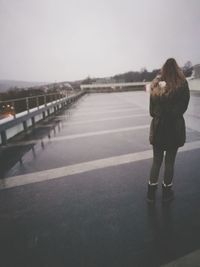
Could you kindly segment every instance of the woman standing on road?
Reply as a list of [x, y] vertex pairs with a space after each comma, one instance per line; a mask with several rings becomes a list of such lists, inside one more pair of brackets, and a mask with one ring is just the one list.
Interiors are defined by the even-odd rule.
[[183, 116], [184, 113], [187, 109], [190, 96], [188, 84], [186, 79], [182, 71], [173, 58], [169, 58], [162, 67], [161, 74], [152, 81], [150, 93], [150, 115], [153, 117], [150, 128], [150, 142], [153, 146], [153, 162], [150, 173], [150, 177], [148, 187], [147, 199], [150, 203], [155, 201], [155, 195], [158, 183], [158, 178], [165, 151], [165, 160], [164, 179], [162, 185], [162, 201], [168, 201], [172, 200], [174, 196], [172, 188], [172, 183], [174, 171], [174, 164], [178, 148], [184, 145], [186, 137], [185, 130], [185, 122]]

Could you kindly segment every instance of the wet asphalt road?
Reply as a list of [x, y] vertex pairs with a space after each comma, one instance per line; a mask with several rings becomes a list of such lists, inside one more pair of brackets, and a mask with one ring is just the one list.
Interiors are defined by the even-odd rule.
[[[200, 94], [192, 94], [189, 108], [185, 116], [187, 128], [187, 144], [197, 144], [196, 148], [180, 152], [177, 157], [174, 184], [176, 199], [169, 205], [161, 205], [161, 187], [158, 191], [156, 206], [149, 206], [146, 202], [146, 195], [147, 183], [152, 160], [150, 156], [143, 159], [143, 152], [152, 150], [148, 140], [150, 118], [148, 114], [148, 94], [144, 92], [125, 92], [121, 93], [86, 95], [70, 108], [38, 125], [34, 130], [23, 136], [21, 135], [12, 140], [7, 147], [0, 150], [0, 173], [1, 177], [0, 206], [0, 267], [23, 266], [59, 267], [63, 266], [78, 267], [120, 266], [153, 267], [160, 266], [200, 248], [200, 172], [199, 168], [200, 148], [198, 141], [200, 141]], [[131, 155], [131, 159], [124, 163], [122, 158]], [[160, 185], [163, 178], [161, 172]]]

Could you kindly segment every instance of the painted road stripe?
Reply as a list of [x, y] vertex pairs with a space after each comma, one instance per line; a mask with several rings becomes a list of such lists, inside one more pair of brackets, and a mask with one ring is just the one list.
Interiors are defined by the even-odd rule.
[[[75, 122], [71, 121], [67, 122], [63, 121], [60, 121], [61, 124], [64, 125], [69, 125], [69, 126], [71, 125], [82, 124], [99, 122], [113, 120], [127, 119], [131, 118], [140, 117], [146, 117], [148, 116], [149, 118], [149, 114], [147, 113], [143, 113], [145, 114], [136, 114], [124, 116], [110, 117], [103, 118], [99, 119], [87, 120], [73, 121]], [[58, 122], [57, 124], [50, 124], [40, 125], [36, 127], [50, 127], [55, 126], [60, 123]]]
[[[118, 156], [95, 160], [67, 166], [51, 169], [27, 174], [15, 176], [8, 178], [0, 180], [0, 189], [4, 189], [16, 187], [25, 185], [49, 180], [58, 179], [62, 177], [66, 177], [70, 175], [73, 175], [104, 168], [122, 165], [131, 163], [152, 158], [152, 150], [148, 150], [139, 152], [122, 155]], [[194, 142], [186, 143], [185, 146], [179, 149], [179, 152], [192, 151], [190, 150], [200, 149], [200, 141], [196, 141]]]
[[147, 113], [143, 113], [145, 114], [136, 114], [124, 116], [113, 117], [109, 117], [98, 119], [88, 120], [72, 121], [67, 122], [63, 121], [61, 121], [56, 124], [50, 124], [38, 125], [34, 127], [36, 128], [47, 128], [56, 126], [60, 123], [62, 126], [65, 125], [71, 125], [82, 124], [91, 123], [107, 121], [111, 120], [115, 120], [126, 119], [138, 117], [149, 117], [149, 114]]
[[[94, 112], [92, 109], [91, 112], [81, 112], [80, 110], [80, 114], [74, 113], [73, 116], [87, 116], [93, 114], [91, 115], [102, 114], [112, 113], [123, 112], [134, 111], [141, 110], [141, 108], [125, 108], [121, 109], [107, 110], [106, 110]], [[70, 111], [73, 112], [77, 112], [76, 110], [69, 110], [68, 114], [69, 112], [69, 114], [64, 115], [60, 115], [54, 116], [57, 118], [66, 118], [66, 116], [70, 114]]]
[[200, 249], [198, 250], [197, 250], [182, 257], [176, 260], [165, 265], [160, 266], [162, 267], [192, 267], [190, 266], [195, 267], [199, 267], [200, 265]]
[[118, 120], [128, 118], [140, 117], [149, 116], [149, 114], [147, 113], [143, 113], [145, 114], [136, 114], [124, 116], [110, 117], [103, 118], [94, 120], [84, 120], [72, 122], [70, 122], [70, 125], [73, 124], [71, 125], [76, 124], [82, 124], [89, 123], [98, 122], [105, 121], [114, 120]]
[[[89, 132], [81, 134], [75, 134], [63, 136], [54, 137], [50, 138], [45, 137], [47, 138], [42, 139], [43, 142], [47, 141], [56, 142], [66, 140], [70, 140], [79, 138], [83, 138], [87, 137], [103, 135], [116, 133], [132, 131], [149, 128], [149, 124], [145, 125], [141, 125], [132, 127], [116, 128], [118, 129], [105, 130], [101, 131]], [[33, 144], [42, 141], [39, 139], [31, 139], [33, 140], [19, 142], [15, 143], [11, 143], [6, 146], [17, 146]]]
[[[101, 110], [105, 110], [122, 109], [133, 108], [133, 104], [123, 105], [125, 104], [121, 105], [123, 104], [119, 105], [112, 105], [106, 104], [108, 105], [101, 105], [85, 106], [81, 105], [77, 106], [77, 110], [82, 110], [86, 112], [87, 111]], [[76, 106], [73, 108], [76, 109]], [[135, 106], [134, 108], [136, 108]]]
[[88, 107], [82, 106], [80, 105], [76, 107], [75, 105], [74, 109], [72, 106], [72, 109], [79, 111], [89, 112], [92, 111], [97, 110], [102, 111], [103, 108], [103, 110], [107, 110], [122, 109], [133, 108], [133, 105], [131, 104], [125, 106], [124, 104], [122, 105], [123, 104], [117, 105], [111, 105], [107, 104], [109, 105], [96, 105]]
[[[137, 115], [129, 116], [125, 116], [109, 118], [102, 119], [96, 120], [87, 120], [72, 122], [71, 121], [69, 122], [60, 121], [60, 122], [56, 124], [52, 124], [38, 125], [34, 127], [36, 128], [51, 128], [49, 127], [55, 128], [62, 127], [66, 125], [73, 125], [82, 124], [105, 121], [110, 120], [114, 120], [128, 118], [126, 119], [130, 118], [144, 116], [144, 117], [148, 115], [143, 114], [145, 115], [135, 116]], [[187, 127], [186, 129], [186, 133], [188, 133], [188, 134], [197, 131], [195, 130]]]

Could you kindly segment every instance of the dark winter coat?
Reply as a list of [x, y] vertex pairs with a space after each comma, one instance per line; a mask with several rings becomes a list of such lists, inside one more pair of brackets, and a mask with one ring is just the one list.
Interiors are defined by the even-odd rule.
[[183, 81], [180, 87], [168, 93], [167, 90], [160, 86], [159, 79], [152, 83], [150, 95], [150, 115], [153, 117], [150, 128], [150, 135], [149, 140], [152, 145], [157, 146], [166, 150], [172, 148], [177, 148], [184, 145], [186, 138], [185, 122], [183, 116], [184, 113], [187, 109], [189, 101], [190, 95], [187, 80]]

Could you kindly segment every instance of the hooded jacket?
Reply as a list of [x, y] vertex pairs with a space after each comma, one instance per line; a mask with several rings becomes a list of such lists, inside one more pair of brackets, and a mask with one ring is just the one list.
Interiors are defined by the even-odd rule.
[[185, 142], [186, 138], [185, 122], [183, 116], [184, 113], [187, 109], [189, 101], [190, 95], [188, 84], [187, 80], [184, 80], [179, 87], [171, 91], [167, 90], [167, 86], [165, 82], [161, 80], [160, 76], [157, 76], [153, 81], [151, 85], [150, 96], [150, 114], [153, 118], [151, 122], [149, 139], [151, 144], [155, 146], [159, 147], [165, 150], [173, 148], [177, 148], [183, 146]]

